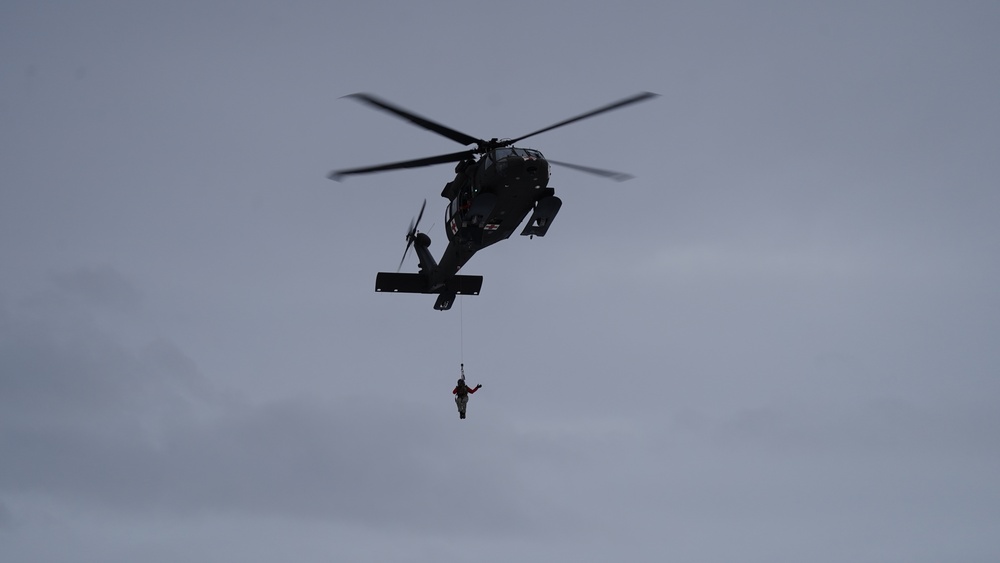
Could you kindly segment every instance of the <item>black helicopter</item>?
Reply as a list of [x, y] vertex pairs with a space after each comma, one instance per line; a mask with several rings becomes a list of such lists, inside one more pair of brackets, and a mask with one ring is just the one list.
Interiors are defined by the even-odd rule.
[[621, 181], [632, 177], [626, 174], [546, 159], [538, 150], [513, 146], [523, 139], [587, 118], [658, 96], [649, 92], [643, 92], [514, 139], [479, 139], [440, 124], [391, 104], [370, 94], [360, 93], [347, 96], [393, 114], [464, 145], [476, 145], [472, 149], [425, 158], [330, 172], [328, 178], [339, 181], [344, 176], [456, 162], [456, 177], [444, 187], [440, 195], [449, 200], [445, 215], [445, 230], [449, 243], [438, 263], [429, 252], [430, 238], [417, 230], [426, 205], [426, 199], [416, 219], [412, 221], [406, 236], [407, 244], [400, 267], [412, 245], [419, 260], [419, 274], [380, 272], [376, 278], [376, 292], [393, 292], [439, 294], [434, 306], [438, 310], [450, 309], [457, 294], [479, 294], [483, 276], [459, 275], [458, 271], [477, 252], [512, 235], [528, 213], [533, 213], [520, 234], [524, 236], [544, 236], [562, 203], [548, 184], [550, 174], [549, 163]]

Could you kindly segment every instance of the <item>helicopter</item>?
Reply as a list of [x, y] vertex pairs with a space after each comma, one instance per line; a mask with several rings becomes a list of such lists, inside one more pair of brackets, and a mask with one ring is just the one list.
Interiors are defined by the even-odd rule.
[[[367, 93], [358, 93], [345, 96], [400, 117], [416, 125], [464, 145], [476, 145], [468, 150], [417, 159], [329, 172], [328, 178], [339, 181], [347, 176], [455, 162], [455, 178], [444, 186], [440, 195], [450, 201], [445, 209], [445, 232], [449, 243], [438, 262], [430, 252], [431, 237], [417, 230], [426, 206], [426, 198], [415, 220], [411, 220], [406, 236], [406, 248], [396, 272], [379, 272], [376, 277], [375, 292], [438, 294], [434, 310], [449, 310], [457, 295], [479, 295], [484, 277], [457, 273], [476, 252], [510, 237], [531, 212], [530, 217], [520, 235], [532, 237], [545, 235], [563, 203], [549, 185], [550, 163], [619, 181], [631, 178], [628, 174], [547, 159], [539, 150], [514, 146], [522, 140], [593, 116], [656, 97], [654, 93], [642, 92], [513, 139], [480, 139], [453, 129], [421, 116]], [[412, 246], [419, 258], [418, 273], [399, 273]]]

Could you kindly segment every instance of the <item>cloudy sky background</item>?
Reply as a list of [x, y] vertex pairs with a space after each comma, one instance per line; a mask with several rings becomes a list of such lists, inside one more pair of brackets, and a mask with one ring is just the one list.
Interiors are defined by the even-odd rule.
[[[8, 2], [0, 5], [0, 560], [21, 562], [508, 561], [992, 562], [1000, 559], [1000, 189], [1000, 5], [989, 2], [223, 2]], [[446, 139], [340, 96], [368, 91], [476, 137], [514, 137], [646, 89], [662, 97], [524, 141], [555, 159], [629, 172], [637, 178], [621, 184], [558, 168], [550, 181], [565, 204], [546, 238], [514, 237], [475, 257], [464, 271], [485, 276], [482, 296], [462, 298], [450, 312], [433, 311], [431, 296], [375, 294], [374, 273], [396, 268], [409, 220], [428, 199], [424, 224], [440, 254], [447, 165], [329, 182], [328, 171], [461, 150]], [[485, 384], [460, 423], [449, 393], [463, 361], [472, 381]]]

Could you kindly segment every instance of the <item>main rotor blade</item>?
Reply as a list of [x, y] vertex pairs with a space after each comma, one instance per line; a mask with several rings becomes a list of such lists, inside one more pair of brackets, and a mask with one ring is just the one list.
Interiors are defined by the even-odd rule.
[[344, 97], [354, 98], [373, 106], [395, 114], [411, 122], [418, 126], [440, 134], [463, 145], [469, 145], [474, 144], [481, 145], [485, 145], [485, 141], [455, 130], [391, 104], [372, 95], [365, 93], [356, 93]]
[[600, 176], [613, 179], [620, 182], [628, 180], [634, 177], [630, 174], [608, 170], [590, 167], [552, 160], [553, 159], [546, 158], [547, 162], [561, 166]]
[[513, 145], [522, 140], [535, 135], [578, 121], [606, 112], [648, 99], [659, 96], [658, 94], [647, 92], [643, 92], [580, 115], [560, 122], [509, 141], [508, 146]]
[[339, 181], [345, 176], [369, 173], [390, 170], [409, 168], [414, 168], [450, 162], [458, 162], [472, 157], [477, 153], [473, 150], [468, 150], [459, 152], [446, 154], [418, 159], [365, 167], [333, 171], [328, 174], [328, 178], [332, 180]]

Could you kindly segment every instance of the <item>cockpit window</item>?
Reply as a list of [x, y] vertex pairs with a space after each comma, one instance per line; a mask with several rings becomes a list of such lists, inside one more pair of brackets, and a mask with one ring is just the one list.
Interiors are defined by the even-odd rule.
[[502, 147], [494, 150], [493, 155], [496, 160], [497, 171], [502, 171], [506, 169], [510, 159], [523, 160], [544, 159], [543, 155], [538, 150], [512, 147]]
[[524, 158], [543, 158], [543, 156], [538, 150], [512, 147], [509, 148], [506, 147], [502, 148], [497, 148], [494, 152], [497, 161], [513, 156]]
[[536, 150], [532, 149], [514, 148], [514, 153], [518, 156], [525, 159], [534, 158], [543, 158], [540, 152]]

